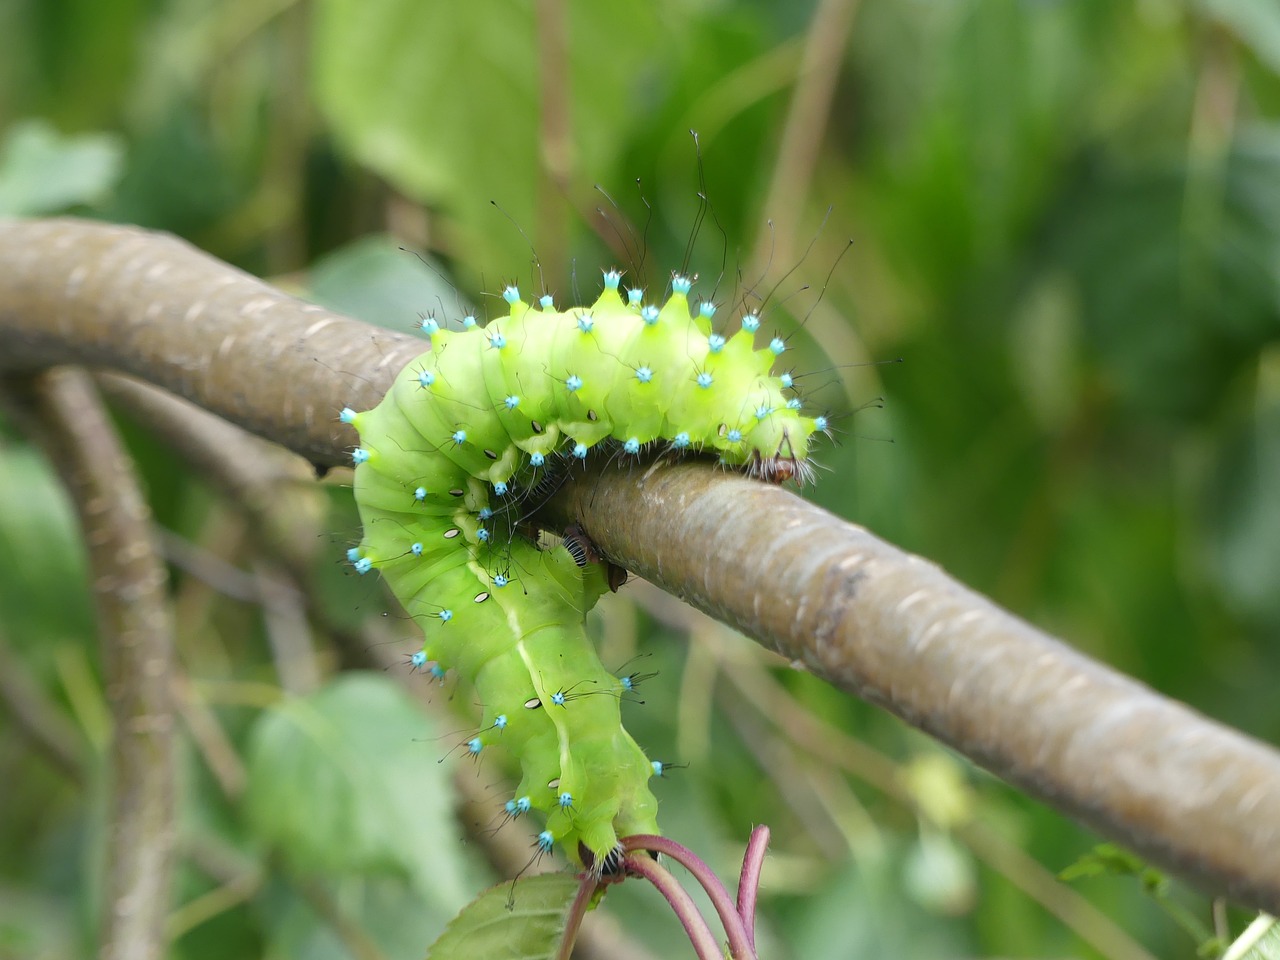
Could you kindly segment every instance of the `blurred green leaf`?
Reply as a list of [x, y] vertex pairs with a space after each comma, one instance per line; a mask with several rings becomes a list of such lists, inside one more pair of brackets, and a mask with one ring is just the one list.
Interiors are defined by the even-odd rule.
[[0, 150], [0, 216], [31, 216], [54, 213], [72, 206], [100, 202], [117, 182], [123, 171], [124, 147], [121, 137], [105, 133], [63, 136], [45, 120], [33, 119], [10, 126]]
[[[494, 199], [536, 242], [535, 203], [543, 160], [585, 172], [592, 181], [609, 184], [638, 112], [663, 94], [692, 42], [671, 35], [660, 7], [614, 0], [564, 5], [569, 35], [568, 59], [539, 63], [551, 53], [540, 48], [533, 6], [520, 0], [493, 0], [483, 3], [421, 3], [416, 0], [322, 0], [317, 4], [314, 40], [314, 96], [340, 145], [411, 198], [446, 208], [461, 233], [458, 238], [479, 261], [468, 265], [475, 274], [487, 267], [512, 274], [530, 261], [529, 245], [514, 226], [489, 204]], [[566, 69], [569, 84], [560, 122], [571, 124], [568, 140], [549, 147], [557, 157], [540, 157], [541, 111], [563, 109], [553, 102], [544, 103], [543, 69]], [[656, 44], [663, 44], [662, 60], [651, 57]], [[564, 264], [548, 264], [560, 277]]]
[[1253, 51], [1256, 56], [1273, 70], [1280, 72], [1280, 6], [1270, 0], [1199, 0], [1199, 5], [1203, 12], [1229, 29], [1241, 43]]
[[434, 733], [425, 717], [390, 678], [352, 672], [343, 676], [312, 696], [287, 700], [263, 715], [253, 730], [249, 753], [249, 787], [245, 802], [250, 822], [260, 839], [279, 848], [298, 870], [343, 873], [392, 871], [410, 879], [424, 896], [455, 909], [464, 901], [467, 886], [447, 767], [437, 762], [439, 751], [421, 742]]
[[428, 951], [427, 960], [535, 960], [554, 957], [560, 945], [567, 911], [577, 892], [580, 883], [572, 874], [554, 873], [527, 878], [514, 883], [501, 883], [487, 890], [466, 907]]
[[309, 273], [308, 284], [311, 299], [333, 310], [391, 329], [416, 330], [420, 315], [434, 313], [455, 319], [472, 308], [459, 300], [458, 289], [446, 279], [442, 266], [433, 263], [429, 266], [390, 237], [366, 237], [352, 243], [318, 261]]

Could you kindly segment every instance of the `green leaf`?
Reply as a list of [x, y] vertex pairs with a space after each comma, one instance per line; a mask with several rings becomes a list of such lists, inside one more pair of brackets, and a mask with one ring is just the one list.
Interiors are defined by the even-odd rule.
[[1262, 913], [1228, 949], [1220, 960], [1280, 960], [1280, 922], [1274, 917]]
[[1199, 5], [1205, 14], [1235, 34], [1238, 41], [1253, 51], [1256, 56], [1272, 70], [1280, 73], [1280, 7], [1271, 0], [1201, 0]]
[[407, 878], [430, 900], [458, 909], [467, 889], [447, 767], [437, 762], [439, 750], [421, 742], [434, 735], [427, 719], [394, 682], [381, 676], [349, 673], [310, 697], [287, 700], [261, 717], [252, 733], [249, 753], [250, 783], [246, 798], [247, 817], [259, 836], [279, 849], [301, 871], [348, 873], [395, 872]]
[[426, 960], [470, 960], [481, 957], [491, 960], [536, 960], [554, 957], [560, 947], [566, 915], [579, 887], [579, 881], [571, 874], [553, 873], [526, 878], [514, 884], [501, 883], [485, 891], [459, 914], [428, 952]]
[[30, 120], [12, 126], [0, 150], [0, 216], [31, 216], [53, 213], [78, 204], [91, 204], [103, 198], [121, 176], [125, 149], [119, 137], [106, 134], [86, 134], [64, 137], [45, 120]]
[[319, 261], [309, 275], [310, 298], [333, 310], [391, 329], [408, 330], [415, 327], [419, 315], [444, 309], [446, 316], [460, 317], [458, 290], [445, 277], [444, 268], [435, 263], [429, 267], [395, 241], [385, 237], [368, 237], [350, 244]]
[[[510, 270], [529, 260], [529, 243], [488, 201], [494, 200], [539, 243], [534, 201], [540, 178], [541, 101], [538, 32], [533, 6], [520, 0], [494, 0], [484, 3], [422, 3], [417, 0], [323, 0], [314, 7], [314, 97], [339, 146], [411, 198], [446, 209], [450, 231], [470, 254], [473, 270]], [[566, 5], [570, 43], [566, 62], [568, 143], [543, 149], [557, 154], [553, 161], [603, 183], [615, 182], [613, 172], [638, 114], [669, 80], [693, 45], [672, 37], [659, 7], [614, 0]], [[649, 51], [662, 43], [665, 62], [657, 70]], [[559, 275], [563, 264], [548, 264]]]

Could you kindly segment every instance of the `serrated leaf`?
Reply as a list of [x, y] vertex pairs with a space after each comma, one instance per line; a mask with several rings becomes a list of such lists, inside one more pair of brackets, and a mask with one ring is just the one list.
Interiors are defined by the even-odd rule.
[[517, 881], [513, 889], [512, 884], [504, 882], [485, 891], [460, 913], [428, 951], [427, 960], [540, 960], [554, 958], [561, 944], [566, 914], [578, 890], [579, 881], [570, 874], [555, 873], [540, 875]]
[[463, 902], [466, 888], [458, 829], [453, 818], [449, 768], [422, 741], [434, 735], [428, 721], [396, 683], [379, 675], [347, 674], [312, 696], [287, 700], [260, 718], [252, 734], [249, 753], [250, 782], [246, 797], [247, 815], [259, 837], [278, 848], [299, 870], [338, 873], [393, 872], [407, 877], [427, 898], [455, 909]]

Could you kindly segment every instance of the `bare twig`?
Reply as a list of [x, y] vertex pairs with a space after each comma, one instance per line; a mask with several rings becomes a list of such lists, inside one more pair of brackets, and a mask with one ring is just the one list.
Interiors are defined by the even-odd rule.
[[130, 462], [86, 374], [59, 368], [10, 386], [11, 395], [29, 410], [33, 435], [41, 442], [67, 486], [79, 514], [88, 549], [100, 626], [107, 694], [112, 710], [111, 786], [105, 891], [101, 920], [101, 958], [159, 958], [167, 953], [166, 928], [174, 838], [174, 716], [169, 687], [173, 664], [172, 628], [165, 591], [166, 575], [151, 534], [150, 511], [140, 491]]
[[[1280, 753], [1213, 722], [1086, 657], [1005, 612], [936, 568], [791, 495], [696, 463], [642, 473], [588, 475], [566, 486], [552, 502], [549, 523], [578, 522], [608, 556], [835, 684], [890, 710], [1045, 801], [1207, 890], [1280, 913], [1280, 861], [1258, 852], [1280, 848]], [[12, 369], [72, 359], [89, 360], [165, 384], [324, 465], [340, 462], [355, 437], [330, 420], [332, 409], [371, 406], [418, 344], [305, 306], [173, 240], [136, 230], [64, 221], [0, 224], [0, 365]]]

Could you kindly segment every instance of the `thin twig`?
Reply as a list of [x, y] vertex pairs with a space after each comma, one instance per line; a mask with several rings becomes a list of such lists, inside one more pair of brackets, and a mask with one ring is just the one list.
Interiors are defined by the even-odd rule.
[[711, 901], [724, 926], [732, 956], [738, 960], [749, 960], [754, 957], [754, 949], [746, 932], [737, 908], [720, 880], [704, 861], [686, 847], [668, 838], [655, 835], [634, 835], [620, 839], [624, 851], [650, 850], [667, 856], [679, 863], [699, 882]]
[[705, 919], [701, 915], [689, 894], [685, 891], [671, 874], [646, 855], [625, 857], [624, 864], [627, 871], [649, 880], [669, 903], [683, 925], [700, 960], [722, 960], [721, 949]]
[[769, 827], [760, 824], [752, 831], [744, 857], [737, 893], [737, 908], [744, 925], [748, 940], [754, 951], [755, 945], [754, 930], [757, 898], [763, 864], [770, 837]]
[[47, 452], [72, 496], [88, 546], [103, 652], [107, 694], [113, 717], [105, 890], [100, 921], [100, 957], [110, 960], [160, 958], [167, 953], [166, 919], [169, 903], [174, 837], [174, 715], [169, 686], [173, 667], [172, 627], [166, 593], [167, 578], [152, 536], [150, 513], [129, 460], [86, 374], [64, 367], [9, 386], [10, 393], [30, 411], [29, 429]]

